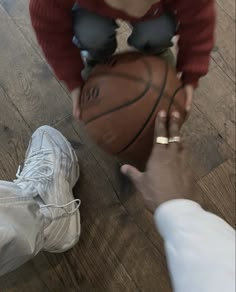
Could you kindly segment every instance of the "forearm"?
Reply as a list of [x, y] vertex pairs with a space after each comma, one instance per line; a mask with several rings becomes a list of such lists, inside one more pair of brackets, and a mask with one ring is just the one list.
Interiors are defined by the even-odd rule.
[[167, 255], [168, 264], [171, 275], [172, 283], [175, 291], [180, 292], [223, 292], [221, 291], [231, 292], [235, 292], [235, 232], [228, 224], [217, 216], [203, 210], [200, 205], [192, 201], [186, 200], [173, 200], [162, 204], [156, 211], [154, 216], [156, 225], [163, 238]]
[[180, 0], [177, 7], [177, 19], [179, 23], [178, 33], [180, 37], [178, 42], [179, 48], [177, 63], [177, 69], [179, 72], [183, 72], [182, 79], [184, 84], [191, 84], [195, 87], [197, 86], [199, 78], [207, 74], [210, 60], [210, 54], [214, 44], [215, 19], [216, 17], [214, 0], [200, 0], [195, 2]]
[[83, 64], [80, 55], [79, 49], [74, 46], [72, 42], [73, 34], [72, 12], [72, 8], [75, 2], [71, 0], [65, 0], [61, 1], [57, 0], [30, 0], [30, 12], [32, 24], [36, 34], [37, 38], [46, 58], [60, 80], [64, 81], [69, 89], [71, 91], [82, 84], [82, 79], [80, 75]]

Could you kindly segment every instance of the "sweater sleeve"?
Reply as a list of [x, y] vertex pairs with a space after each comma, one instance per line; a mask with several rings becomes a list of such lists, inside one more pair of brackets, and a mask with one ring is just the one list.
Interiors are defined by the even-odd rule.
[[30, 12], [32, 24], [36, 34], [37, 39], [44, 53], [46, 58], [53, 69], [54, 69], [55, 73], [59, 79], [65, 82], [69, 90], [72, 90], [80, 86], [82, 82], [81, 75], [81, 70], [83, 67], [83, 63], [81, 58], [79, 49], [74, 46], [72, 42], [73, 35], [72, 12], [72, 8], [74, 4], [74, 0], [30, 0]]
[[211, 213], [204, 211], [199, 204], [189, 200], [174, 200], [162, 204], [156, 211], [154, 217], [156, 225], [163, 238], [167, 255], [168, 266], [170, 271], [173, 287], [175, 292], [223, 292], [235, 292], [235, 230], [219, 217]]
[[215, 16], [215, 9], [214, 0], [199, 0], [195, 1], [183, 0], [175, 0], [175, 10], [177, 15], [179, 39], [179, 51], [177, 63], [177, 70], [183, 73], [182, 78], [184, 84], [192, 84], [195, 88], [198, 84], [199, 78], [207, 74], [209, 66], [210, 54], [214, 44]]

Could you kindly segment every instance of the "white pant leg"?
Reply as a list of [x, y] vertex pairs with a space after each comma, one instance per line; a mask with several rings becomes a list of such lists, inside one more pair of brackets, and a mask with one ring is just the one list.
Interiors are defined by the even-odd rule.
[[44, 216], [40, 211], [39, 204], [31, 197], [22, 196], [22, 191], [18, 186], [10, 182], [0, 181], [0, 276], [17, 268], [33, 257], [42, 249], [44, 241], [43, 231], [44, 229]]

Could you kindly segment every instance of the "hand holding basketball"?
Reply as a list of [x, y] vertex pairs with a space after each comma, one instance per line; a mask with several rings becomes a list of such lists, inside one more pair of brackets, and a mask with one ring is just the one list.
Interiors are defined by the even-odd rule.
[[186, 103], [186, 91], [177, 76], [175, 71], [167, 62], [162, 59], [152, 55], [146, 55], [136, 52], [114, 55], [108, 62], [99, 65], [94, 68], [83, 88], [80, 101], [81, 113], [81, 118], [84, 122], [87, 130], [96, 143], [107, 152], [117, 156], [143, 169], [151, 152], [155, 121], [156, 114], [164, 109], [169, 114], [174, 111], [180, 112], [180, 122], [182, 125], [186, 117], [185, 105]]

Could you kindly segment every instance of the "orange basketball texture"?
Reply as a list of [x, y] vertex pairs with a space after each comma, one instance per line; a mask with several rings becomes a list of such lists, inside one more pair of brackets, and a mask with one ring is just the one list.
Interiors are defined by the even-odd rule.
[[155, 119], [159, 111], [163, 109], [169, 112], [171, 112], [177, 109], [181, 114], [181, 124], [183, 123], [186, 115], [184, 108], [186, 99], [185, 92], [181, 83], [177, 78], [174, 70], [162, 59], [155, 56], [144, 55], [140, 53], [133, 52], [113, 56], [110, 60], [103, 64], [96, 66], [85, 84], [81, 95], [80, 104], [82, 114], [81, 116], [89, 133], [98, 145], [108, 152], [118, 156], [135, 165], [143, 169], [152, 149], [153, 141]]

